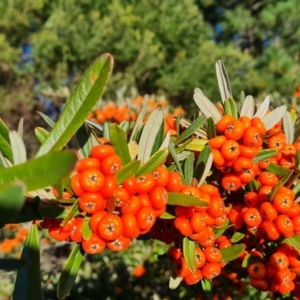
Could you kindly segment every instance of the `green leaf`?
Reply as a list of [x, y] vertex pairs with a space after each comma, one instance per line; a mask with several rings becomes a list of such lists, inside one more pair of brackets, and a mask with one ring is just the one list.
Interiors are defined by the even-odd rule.
[[63, 299], [68, 296], [74, 284], [81, 265], [84, 257], [84, 253], [82, 249], [80, 244], [76, 244], [73, 249], [65, 264], [63, 268], [63, 270], [59, 278], [57, 289], [57, 295], [58, 299]]
[[75, 166], [77, 159], [76, 154], [71, 151], [64, 151], [62, 152], [50, 153], [41, 157], [36, 158], [28, 161], [22, 164], [8, 168], [0, 170], [0, 185], [11, 182], [15, 180], [20, 180], [24, 182], [27, 188], [27, 191], [31, 191], [46, 187], [50, 185], [54, 185], [59, 180], [69, 175]]
[[110, 141], [115, 150], [117, 155], [119, 155], [121, 159], [124, 166], [131, 162], [131, 159], [124, 131], [117, 125], [115, 124], [111, 124], [109, 129]]
[[51, 205], [52, 206], [48, 206], [42, 207], [39, 211], [39, 212], [43, 217], [56, 218], [64, 218], [67, 216], [67, 212], [65, 208], [64, 207]]
[[245, 234], [246, 233], [239, 232], [238, 231], [234, 232], [234, 233], [230, 239], [230, 240], [232, 243], [236, 243], [242, 239], [244, 238]]
[[37, 112], [42, 118], [50, 127], [54, 127], [55, 123], [51, 118], [41, 112], [37, 111]]
[[176, 289], [180, 284], [183, 279], [182, 277], [178, 277], [173, 270], [172, 273], [170, 277], [169, 284], [169, 288], [172, 290]]
[[163, 109], [159, 107], [153, 111], [150, 115], [144, 127], [140, 138], [139, 145], [138, 159], [142, 161], [142, 163], [143, 163], [147, 162], [150, 157], [152, 150], [154, 144], [158, 133], [162, 123], [164, 119], [164, 116]]
[[255, 104], [253, 96], [249, 95], [248, 95], [245, 100], [241, 109], [240, 116], [246, 116], [250, 118], [251, 120], [253, 117], [255, 108]]
[[199, 185], [201, 185], [203, 181], [206, 177], [211, 169], [212, 163], [213, 162], [212, 157], [212, 151], [211, 147], [207, 145], [208, 146], [205, 146], [198, 157], [196, 165], [195, 176], [196, 179], [199, 179]]
[[150, 157], [150, 158], [146, 163], [141, 166], [140, 167], [135, 174], [137, 177], [145, 174], [153, 172], [157, 167], [163, 164], [166, 159], [168, 155], [168, 149], [165, 148], [160, 150]]
[[168, 193], [169, 199], [167, 204], [171, 205], [190, 206], [208, 207], [208, 203], [196, 197], [184, 194], [172, 192], [170, 192]]
[[285, 168], [280, 166], [273, 163], [271, 163], [266, 169], [267, 171], [279, 176], [288, 174], [289, 172], [289, 170]]
[[212, 285], [210, 280], [204, 278], [201, 280], [201, 284], [205, 297], [205, 299], [212, 299]]
[[44, 143], [44, 142], [47, 138], [49, 134], [49, 132], [45, 129], [41, 127], [36, 127], [34, 130], [35, 135], [38, 140], [41, 144]]
[[9, 132], [10, 144], [12, 149], [14, 165], [20, 164], [25, 162], [27, 160], [26, 155], [27, 157], [25, 145], [22, 139], [18, 133], [19, 132], [14, 131], [10, 131], [12, 132]]
[[13, 156], [12, 149], [8, 141], [1, 135], [0, 136], [0, 149], [3, 154], [9, 161], [13, 163]]
[[78, 145], [84, 157], [89, 157], [91, 150], [92, 146], [90, 138], [91, 132], [90, 133], [90, 128], [84, 124], [78, 129], [78, 130], [76, 133], [76, 139], [78, 143]]
[[187, 157], [185, 161], [184, 162], [184, 172], [186, 184], [188, 184], [190, 185], [194, 176], [194, 154], [192, 151]]
[[238, 116], [237, 109], [235, 101], [231, 98], [230, 98], [226, 99], [226, 100], [224, 104], [224, 110], [225, 114], [229, 114], [230, 115], [236, 120], [238, 119]]
[[300, 190], [300, 181], [298, 181], [294, 187], [293, 190], [294, 194], [295, 192], [296, 197], [299, 196]]
[[26, 260], [17, 259], [11, 258], [3, 258], [5, 259], [0, 259], [0, 269], [7, 271], [13, 271], [18, 269], [24, 266], [27, 262]]
[[226, 248], [220, 249], [220, 251], [222, 255], [222, 261], [227, 262], [231, 261], [235, 259], [242, 254], [245, 248], [245, 245], [243, 244], [236, 244]]
[[9, 130], [5, 123], [4, 123], [2, 119], [0, 119], [0, 134], [3, 138], [5, 140], [9, 143], [10, 139], [9, 141]]
[[188, 127], [180, 134], [178, 138], [176, 138], [173, 142], [175, 146], [189, 137], [194, 134], [196, 130], [197, 130], [203, 125], [205, 121], [205, 117], [204, 116], [200, 116], [202, 117], [199, 117]]
[[300, 236], [292, 236], [294, 237], [286, 238], [282, 241], [285, 242], [289, 244], [295, 248], [299, 253], [300, 251]]
[[234, 225], [229, 225], [229, 220], [227, 219], [224, 224], [220, 226], [215, 228], [214, 231], [216, 238], [220, 237], [227, 229], [233, 226]]
[[123, 182], [128, 178], [136, 173], [139, 168], [140, 168], [141, 162], [136, 160], [137, 161], [132, 161], [132, 162], [128, 164], [116, 173], [115, 176], [117, 180], [117, 184], [119, 185]]
[[261, 161], [272, 157], [276, 155], [277, 154], [277, 150], [273, 149], [264, 149], [266, 150], [262, 150], [258, 152], [256, 157], [254, 158], [253, 159], [254, 162], [257, 163]]
[[286, 111], [286, 106], [284, 105], [279, 107], [278, 107], [272, 111], [268, 114], [263, 117], [262, 116], [262, 121], [268, 131], [270, 129], [279, 122], [283, 117]]
[[216, 107], [204, 94], [199, 88], [195, 88], [193, 97], [195, 101], [196, 104], [200, 110], [205, 116], [207, 118], [212, 117], [216, 124], [221, 118], [221, 115], [217, 108]]
[[82, 226], [82, 236], [84, 240], [89, 240], [92, 234], [92, 230], [91, 230], [89, 225], [90, 217], [87, 217], [87, 215], [84, 219]]
[[163, 147], [162, 148], [162, 144], [165, 142], [166, 143], [164, 140], [165, 136], [164, 133], [165, 125], [163, 121], [161, 125], [161, 126], [157, 134], [156, 140], [155, 141], [153, 147], [152, 146], [151, 156], [156, 153], [159, 149], [166, 148], [167, 148], [168, 145], [167, 145]]
[[187, 237], [184, 237], [183, 242], [183, 255], [188, 266], [192, 272], [193, 273], [197, 272], [196, 271], [196, 261], [195, 254], [196, 242], [191, 240]]
[[182, 170], [180, 162], [179, 162], [175, 148], [172, 142], [171, 142], [168, 147], [168, 149], [176, 165], [181, 176], [183, 177], [183, 170]]
[[244, 257], [242, 264], [242, 267], [245, 268], [249, 267], [252, 263], [257, 262], [261, 262], [262, 260], [262, 258], [260, 256], [248, 254]]
[[168, 212], [164, 212], [163, 214], [158, 217], [161, 219], [173, 219], [177, 217], [173, 215]]
[[24, 203], [25, 199], [25, 195], [26, 189], [25, 185], [21, 182], [16, 181], [0, 187], [0, 228], [1, 228], [6, 224], [10, 222], [17, 214], [21, 209]]
[[40, 254], [39, 243], [38, 228], [36, 224], [32, 224], [26, 239], [23, 250], [20, 259], [30, 262], [18, 270], [17, 275], [16, 281], [13, 294], [13, 299], [39, 300], [43, 299], [41, 283], [40, 264]]
[[213, 117], [212, 119], [211, 117], [207, 119], [207, 138], [208, 140], [212, 138], [216, 137], [217, 133], [216, 135], [216, 125], [213, 119]]
[[62, 220], [61, 226], [65, 226], [68, 222], [71, 219], [80, 213], [78, 207], [78, 205], [79, 197], [73, 204], [70, 210], [69, 209], [67, 215], [63, 221]]
[[219, 89], [220, 90], [222, 102], [224, 103], [226, 99], [232, 97], [232, 93], [228, 76], [226, 69], [222, 61], [220, 60], [219, 59], [216, 63], [216, 71]]
[[197, 152], [201, 152], [204, 148], [205, 146], [208, 142], [208, 140], [195, 138], [196, 139], [194, 139], [186, 145], [185, 149], [188, 150]]
[[57, 122], [54, 126], [48, 137], [38, 150], [36, 156], [40, 156], [51, 151], [57, 151], [62, 149], [76, 132], [84, 122], [90, 112], [99, 100], [105, 88], [111, 73], [113, 65], [113, 57], [109, 54], [103, 54], [88, 68], [66, 104]]

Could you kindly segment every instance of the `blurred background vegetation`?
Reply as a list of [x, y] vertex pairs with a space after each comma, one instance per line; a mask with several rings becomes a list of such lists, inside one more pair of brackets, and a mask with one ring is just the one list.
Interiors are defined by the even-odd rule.
[[218, 101], [220, 96], [216, 85], [215, 62], [218, 58], [224, 61], [230, 78], [234, 94], [237, 100], [242, 89], [247, 94], [261, 98], [267, 94], [276, 92], [276, 96], [289, 100], [298, 84], [300, 71], [299, 60], [300, 38], [300, 5], [298, 0], [273, 1], [237, 0], [188, 0], [184, 1], [170, 0], [114, 0], [110, 1], [102, 0], [2, 0], [0, 4], [0, 78], [1, 116], [7, 116], [6, 112], [17, 107], [17, 111], [25, 110], [37, 104], [36, 99], [47, 107], [53, 106], [57, 112], [84, 70], [98, 55], [104, 52], [112, 53], [115, 58], [115, 69], [105, 97], [113, 99], [116, 91], [122, 86], [136, 87], [139, 93], [153, 93], [166, 95], [173, 103], [188, 106], [192, 101], [193, 89], [198, 85], [212, 101]]

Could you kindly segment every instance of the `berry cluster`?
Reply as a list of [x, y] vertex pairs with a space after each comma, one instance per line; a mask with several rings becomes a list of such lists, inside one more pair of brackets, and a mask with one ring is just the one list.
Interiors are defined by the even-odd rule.
[[[164, 166], [158, 166], [153, 173], [142, 175], [136, 178], [131, 176], [119, 185], [115, 174], [123, 168], [121, 159], [115, 152], [114, 148], [109, 144], [94, 146], [91, 150], [90, 157], [79, 160], [76, 167], [75, 172], [71, 179], [71, 186], [74, 193], [78, 198], [78, 207], [79, 213], [66, 222], [52, 219], [43, 221], [42, 226], [48, 228], [49, 235], [57, 240], [66, 240], [81, 243], [83, 250], [87, 253], [92, 254], [101, 253], [105, 247], [117, 252], [124, 250], [130, 245], [131, 240], [148, 232], [155, 222], [156, 218], [165, 212], [168, 199], [168, 194], [165, 187], [169, 182], [169, 172]], [[84, 222], [88, 222], [87, 235], [83, 233]]]

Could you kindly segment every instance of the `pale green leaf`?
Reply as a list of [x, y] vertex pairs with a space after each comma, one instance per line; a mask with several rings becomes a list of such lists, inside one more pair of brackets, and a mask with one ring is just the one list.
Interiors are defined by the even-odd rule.
[[196, 242], [191, 240], [187, 237], [184, 237], [183, 240], [183, 255], [188, 266], [192, 272], [193, 273], [197, 272], [196, 271], [196, 259], [195, 254]]
[[216, 71], [219, 89], [220, 91], [222, 102], [224, 103], [226, 99], [230, 98], [232, 97], [232, 93], [229, 80], [228, 75], [223, 62], [220, 60], [219, 59], [216, 63]]
[[34, 130], [35, 135], [38, 140], [41, 144], [46, 140], [49, 134], [49, 132], [45, 129], [41, 127], [36, 127]]
[[22, 139], [18, 133], [19, 132], [14, 131], [10, 131], [12, 132], [9, 132], [10, 143], [11, 145], [13, 156], [14, 165], [17, 165], [26, 162], [27, 158], [26, 150], [25, 145]]
[[170, 205], [174, 205], [187, 206], [187, 207], [191, 206], [208, 207], [208, 203], [204, 201], [203, 201], [197, 197], [192, 196], [184, 194], [172, 192], [169, 192], [168, 195], [169, 196], [168, 203]]
[[221, 119], [221, 115], [217, 108], [216, 107], [203, 93], [199, 88], [196, 88], [194, 91], [194, 97], [193, 95], [196, 104], [203, 114], [204, 114], [206, 118], [212, 117], [216, 123]]
[[286, 111], [283, 117], [283, 127], [286, 138], [287, 143], [289, 144], [293, 144], [294, 140], [294, 135], [295, 133], [294, 126], [290, 112]]
[[240, 116], [248, 116], [251, 120], [254, 114], [255, 108], [255, 104], [253, 96], [249, 95], [248, 95], [245, 100], [241, 109]]
[[162, 109], [158, 107], [158, 108], [153, 111], [150, 115], [144, 127], [140, 138], [139, 145], [138, 159], [142, 161], [142, 163], [146, 162], [150, 157], [152, 150], [154, 144], [158, 133], [164, 118], [164, 114]]
[[262, 118], [262, 122], [263, 122], [267, 130], [271, 129], [271, 128], [279, 122], [283, 117], [286, 111], [286, 106], [284, 105], [279, 107], [278, 107]]
[[264, 118], [262, 117], [264, 117], [266, 113], [269, 108], [270, 101], [270, 97], [268, 95], [260, 105], [255, 114], [254, 113], [254, 117]]

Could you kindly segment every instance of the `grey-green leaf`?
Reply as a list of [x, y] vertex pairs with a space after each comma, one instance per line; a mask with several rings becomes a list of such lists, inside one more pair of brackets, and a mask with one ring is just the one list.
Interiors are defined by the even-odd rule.
[[194, 95], [193, 97], [197, 106], [205, 116], [207, 118], [212, 117], [216, 123], [221, 119], [221, 115], [217, 108], [216, 107], [204, 94], [199, 88], [196, 88], [194, 91]]
[[249, 95], [248, 95], [245, 100], [241, 109], [240, 116], [246, 116], [250, 118], [251, 119], [253, 117], [255, 109], [255, 104], [253, 96]]
[[270, 102], [270, 98], [268, 95], [261, 104], [258, 109], [254, 115], [254, 117], [256, 117], [263, 118], [265, 115], [269, 107]]
[[294, 133], [295, 135], [294, 125], [291, 116], [290, 112], [286, 111], [283, 117], [283, 127], [287, 142], [287, 143], [292, 144], [293, 144], [294, 140]]
[[232, 98], [232, 93], [228, 76], [227, 72], [223, 63], [220, 59], [216, 63], [216, 71], [218, 83], [222, 101], [224, 103], [226, 99], [231, 98]]
[[90, 112], [99, 100], [101, 97], [107, 84], [109, 78], [112, 71], [113, 63], [113, 57], [109, 54], [103, 54], [88, 68], [66, 104], [57, 122], [54, 126], [48, 137], [39, 149], [36, 156], [40, 156], [51, 151], [57, 151], [62, 149], [76, 132], [84, 122]]
[[274, 125], [276, 125], [283, 117], [286, 111], [286, 107], [285, 105], [281, 105], [283, 106], [278, 107], [272, 111], [268, 114], [263, 117], [262, 116], [262, 121], [264, 124], [267, 130], [271, 129]]
[[191, 241], [188, 237], [184, 237], [183, 242], [183, 255], [185, 259], [188, 266], [192, 272], [193, 273], [197, 272], [196, 271], [196, 259], [195, 254], [196, 242], [192, 240]]

